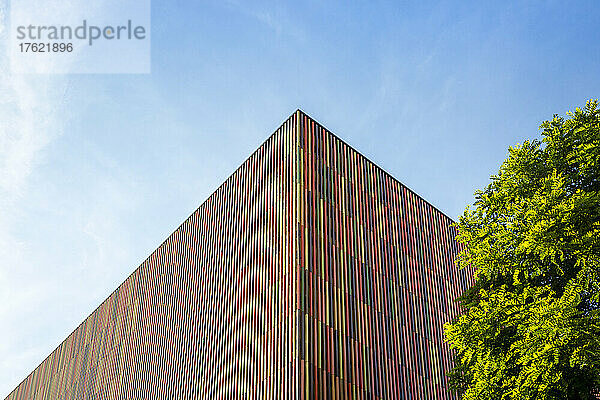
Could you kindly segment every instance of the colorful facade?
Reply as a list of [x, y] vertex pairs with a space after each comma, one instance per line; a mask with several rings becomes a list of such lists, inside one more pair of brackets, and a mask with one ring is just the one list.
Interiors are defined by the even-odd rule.
[[154, 253], [9, 395], [7, 399], [190, 399], [348, 399], [450, 399], [444, 372], [450, 365], [448, 346], [442, 341], [443, 324], [460, 311], [452, 300], [470, 283], [469, 273], [455, 269], [453, 261], [458, 249], [451, 220], [306, 115], [298, 110], [210, 196]]

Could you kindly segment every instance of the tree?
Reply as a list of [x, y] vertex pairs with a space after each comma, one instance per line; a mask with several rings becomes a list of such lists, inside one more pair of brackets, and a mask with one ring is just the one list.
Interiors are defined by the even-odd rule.
[[509, 149], [509, 155], [485, 190], [476, 192], [476, 203], [459, 218], [457, 239], [465, 246], [458, 256], [459, 268], [473, 268], [474, 284], [457, 299], [464, 312], [445, 327], [446, 338], [455, 354], [453, 369], [448, 373], [451, 387], [465, 399], [594, 399], [593, 395], [600, 387], [600, 112], [597, 101], [589, 100], [584, 110], [567, 113], [567, 119], [557, 116], [541, 125], [542, 140], [527, 141]]

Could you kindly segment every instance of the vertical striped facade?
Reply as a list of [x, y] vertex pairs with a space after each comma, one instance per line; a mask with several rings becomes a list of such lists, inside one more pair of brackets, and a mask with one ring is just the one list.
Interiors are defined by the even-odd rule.
[[443, 341], [443, 325], [459, 312], [453, 300], [472, 282], [468, 272], [455, 269], [454, 258], [459, 250], [451, 220], [443, 214], [306, 115], [299, 114], [299, 227], [298, 253], [300, 261], [299, 282], [300, 304], [300, 358], [299, 379], [302, 389], [300, 399], [330, 398], [342, 399], [450, 399], [445, 372], [451, 367], [448, 347]]
[[459, 311], [452, 301], [471, 281], [466, 271], [457, 271], [452, 262], [458, 250], [451, 220], [307, 116], [298, 110], [69, 336], [6, 399], [262, 399], [449, 399], [444, 372], [450, 367], [449, 351], [442, 339], [442, 325]]

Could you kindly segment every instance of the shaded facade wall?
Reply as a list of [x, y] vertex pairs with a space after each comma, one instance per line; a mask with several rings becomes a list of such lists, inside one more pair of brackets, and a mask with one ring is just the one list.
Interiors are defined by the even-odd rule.
[[298, 231], [299, 235], [300, 325], [299, 380], [303, 388], [300, 398], [415, 399], [448, 399], [446, 371], [450, 366], [448, 346], [443, 342], [443, 324], [460, 311], [452, 300], [471, 282], [467, 271], [457, 271], [453, 263], [458, 249], [451, 220], [347, 145], [305, 115], [299, 114], [300, 215]]
[[297, 319], [294, 303], [296, 297], [293, 272], [295, 249], [294, 183], [296, 147], [294, 114], [114, 292], [35, 370], [9, 395], [7, 399], [166, 399], [295, 398], [295, 370], [294, 365]]

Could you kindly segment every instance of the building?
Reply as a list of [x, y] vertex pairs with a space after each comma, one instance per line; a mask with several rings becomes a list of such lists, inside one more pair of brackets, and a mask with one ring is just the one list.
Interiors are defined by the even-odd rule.
[[261, 146], [78, 327], [9, 395], [7, 399], [159, 399], [267, 399], [348, 399], [450, 399], [445, 372], [450, 366], [449, 348], [443, 341], [443, 324], [459, 312], [453, 300], [471, 282], [468, 272], [457, 270], [452, 262], [459, 249], [450, 219], [306, 115], [298, 110]]

